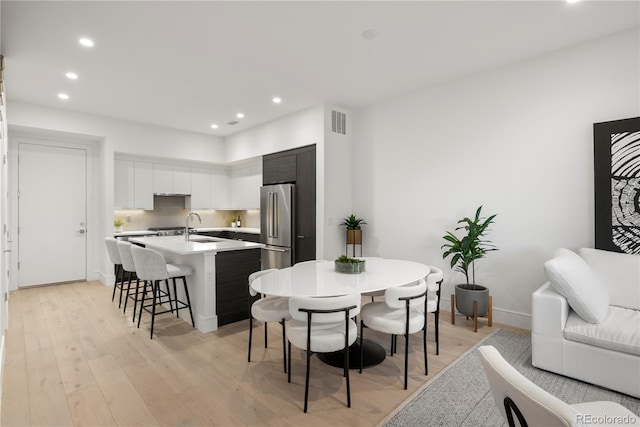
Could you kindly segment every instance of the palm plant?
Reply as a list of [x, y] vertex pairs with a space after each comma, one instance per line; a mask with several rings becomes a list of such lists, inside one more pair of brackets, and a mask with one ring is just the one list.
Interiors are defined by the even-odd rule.
[[339, 225], [341, 225], [345, 226], [347, 230], [356, 230], [361, 229], [361, 225], [367, 224], [366, 223], [362, 218], [358, 218], [354, 215], [353, 214], [348, 217], [344, 219], [342, 223]]
[[[498, 250], [491, 242], [483, 238], [489, 227], [493, 222], [496, 214], [492, 215], [487, 218], [481, 217], [481, 213], [482, 205], [476, 211], [475, 216], [473, 220], [467, 217], [459, 220], [457, 224], [464, 224], [457, 227], [455, 231], [463, 229], [467, 232], [462, 238], [459, 238], [453, 233], [448, 230], [443, 238], [447, 241], [441, 248], [448, 248], [443, 254], [443, 259], [451, 255], [450, 265], [452, 269], [465, 275], [467, 285], [476, 286], [475, 281], [475, 274], [474, 261], [483, 258], [488, 252]], [[471, 268], [471, 284], [469, 278], [469, 268]]]

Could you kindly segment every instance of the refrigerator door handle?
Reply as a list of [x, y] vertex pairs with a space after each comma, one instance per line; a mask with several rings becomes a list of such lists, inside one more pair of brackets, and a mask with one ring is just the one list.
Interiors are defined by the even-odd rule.
[[278, 226], [280, 218], [279, 219], [278, 197], [278, 193], [274, 192], [272, 195], [273, 200], [272, 205], [273, 212], [272, 219], [272, 236], [270, 237], [277, 238], [278, 238]]
[[273, 238], [273, 217], [274, 211], [273, 196], [274, 192], [268, 192], [267, 195], [267, 235], [269, 238]]
[[282, 248], [270, 246], [265, 246], [265, 248], [264, 249], [273, 251], [280, 252], [284, 253], [289, 251], [289, 248]]

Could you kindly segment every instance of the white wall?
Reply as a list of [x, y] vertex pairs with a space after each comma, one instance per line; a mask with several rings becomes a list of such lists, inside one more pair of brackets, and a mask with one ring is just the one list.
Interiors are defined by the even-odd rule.
[[321, 144], [323, 139], [323, 105], [300, 111], [254, 127], [225, 138], [226, 162], [230, 163], [285, 150], [313, 144]]
[[594, 245], [593, 123], [640, 116], [640, 34], [636, 29], [401, 97], [355, 111], [352, 166], [354, 212], [368, 221], [364, 241], [366, 254], [411, 259], [443, 267], [446, 274], [443, 296], [451, 295], [454, 284], [465, 280], [461, 274], [452, 272], [441, 256], [444, 230], [454, 230], [457, 219], [474, 214], [476, 206], [483, 205], [486, 214], [498, 213], [490, 238], [500, 249], [477, 263], [477, 282], [489, 286], [494, 299], [494, 318], [498, 321], [529, 328], [530, 294], [546, 280], [542, 265], [558, 247], [576, 248]]
[[[339, 225], [343, 219], [352, 213], [352, 154], [352, 135], [351, 120], [352, 116], [351, 111], [331, 106], [325, 106], [325, 134], [322, 157], [323, 162], [322, 173], [318, 173], [318, 177], [322, 176], [324, 191], [318, 198], [317, 202], [323, 212], [323, 221], [317, 227], [317, 236], [323, 236], [322, 240], [324, 245], [322, 258], [330, 260], [334, 259], [345, 253], [345, 228]], [[336, 110], [346, 114], [346, 135], [331, 132], [331, 110]]]

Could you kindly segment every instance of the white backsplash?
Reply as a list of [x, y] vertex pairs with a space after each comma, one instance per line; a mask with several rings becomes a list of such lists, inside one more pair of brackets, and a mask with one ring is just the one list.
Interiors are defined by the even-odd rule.
[[[154, 211], [132, 210], [114, 210], [114, 218], [124, 219], [127, 223], [123, 230], [128, 231], [146, 230], [153, 227], [165, 227], [184, 226], [186, 217], [190, 210], [185, 209], [185, 198], [181, 196], [154, 196]], [[202, 217], [202, 224], [198, 223], [197, 218], [192, 218], [189, 225], [194, 228], [207, 227], [229, 227], [233, 218], [241, 217], [241, 227], [260, 228], [260, 210], [194, 210]]]

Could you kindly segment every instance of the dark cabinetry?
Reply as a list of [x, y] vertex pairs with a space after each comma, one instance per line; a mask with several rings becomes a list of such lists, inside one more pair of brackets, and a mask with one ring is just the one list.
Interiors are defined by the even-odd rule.
[[277, 152], [276, 154], [263, 157], [263, 185], [286, 183], [291, 183], [296, 181], [296, 170], [297, 156], [294, 154], [279, 155]]
[[216, 310], [218, 318], [218, 326], [224, 325], [248, 318], [249, 314], [249, 308], [248, 277], [251, 273], [260, 270], [261, 265], [260, 260], [260, 249], [241, 250], [220, 252], [216, 253]]
[[298, 262], [315, 259], [316, 255], [316, 149], [315, 145], [295, 149], [263, 156], [263, 185], [283, 183], [295, 183], [296, 199], [296, 221], [294, 257], [294, 262]]

